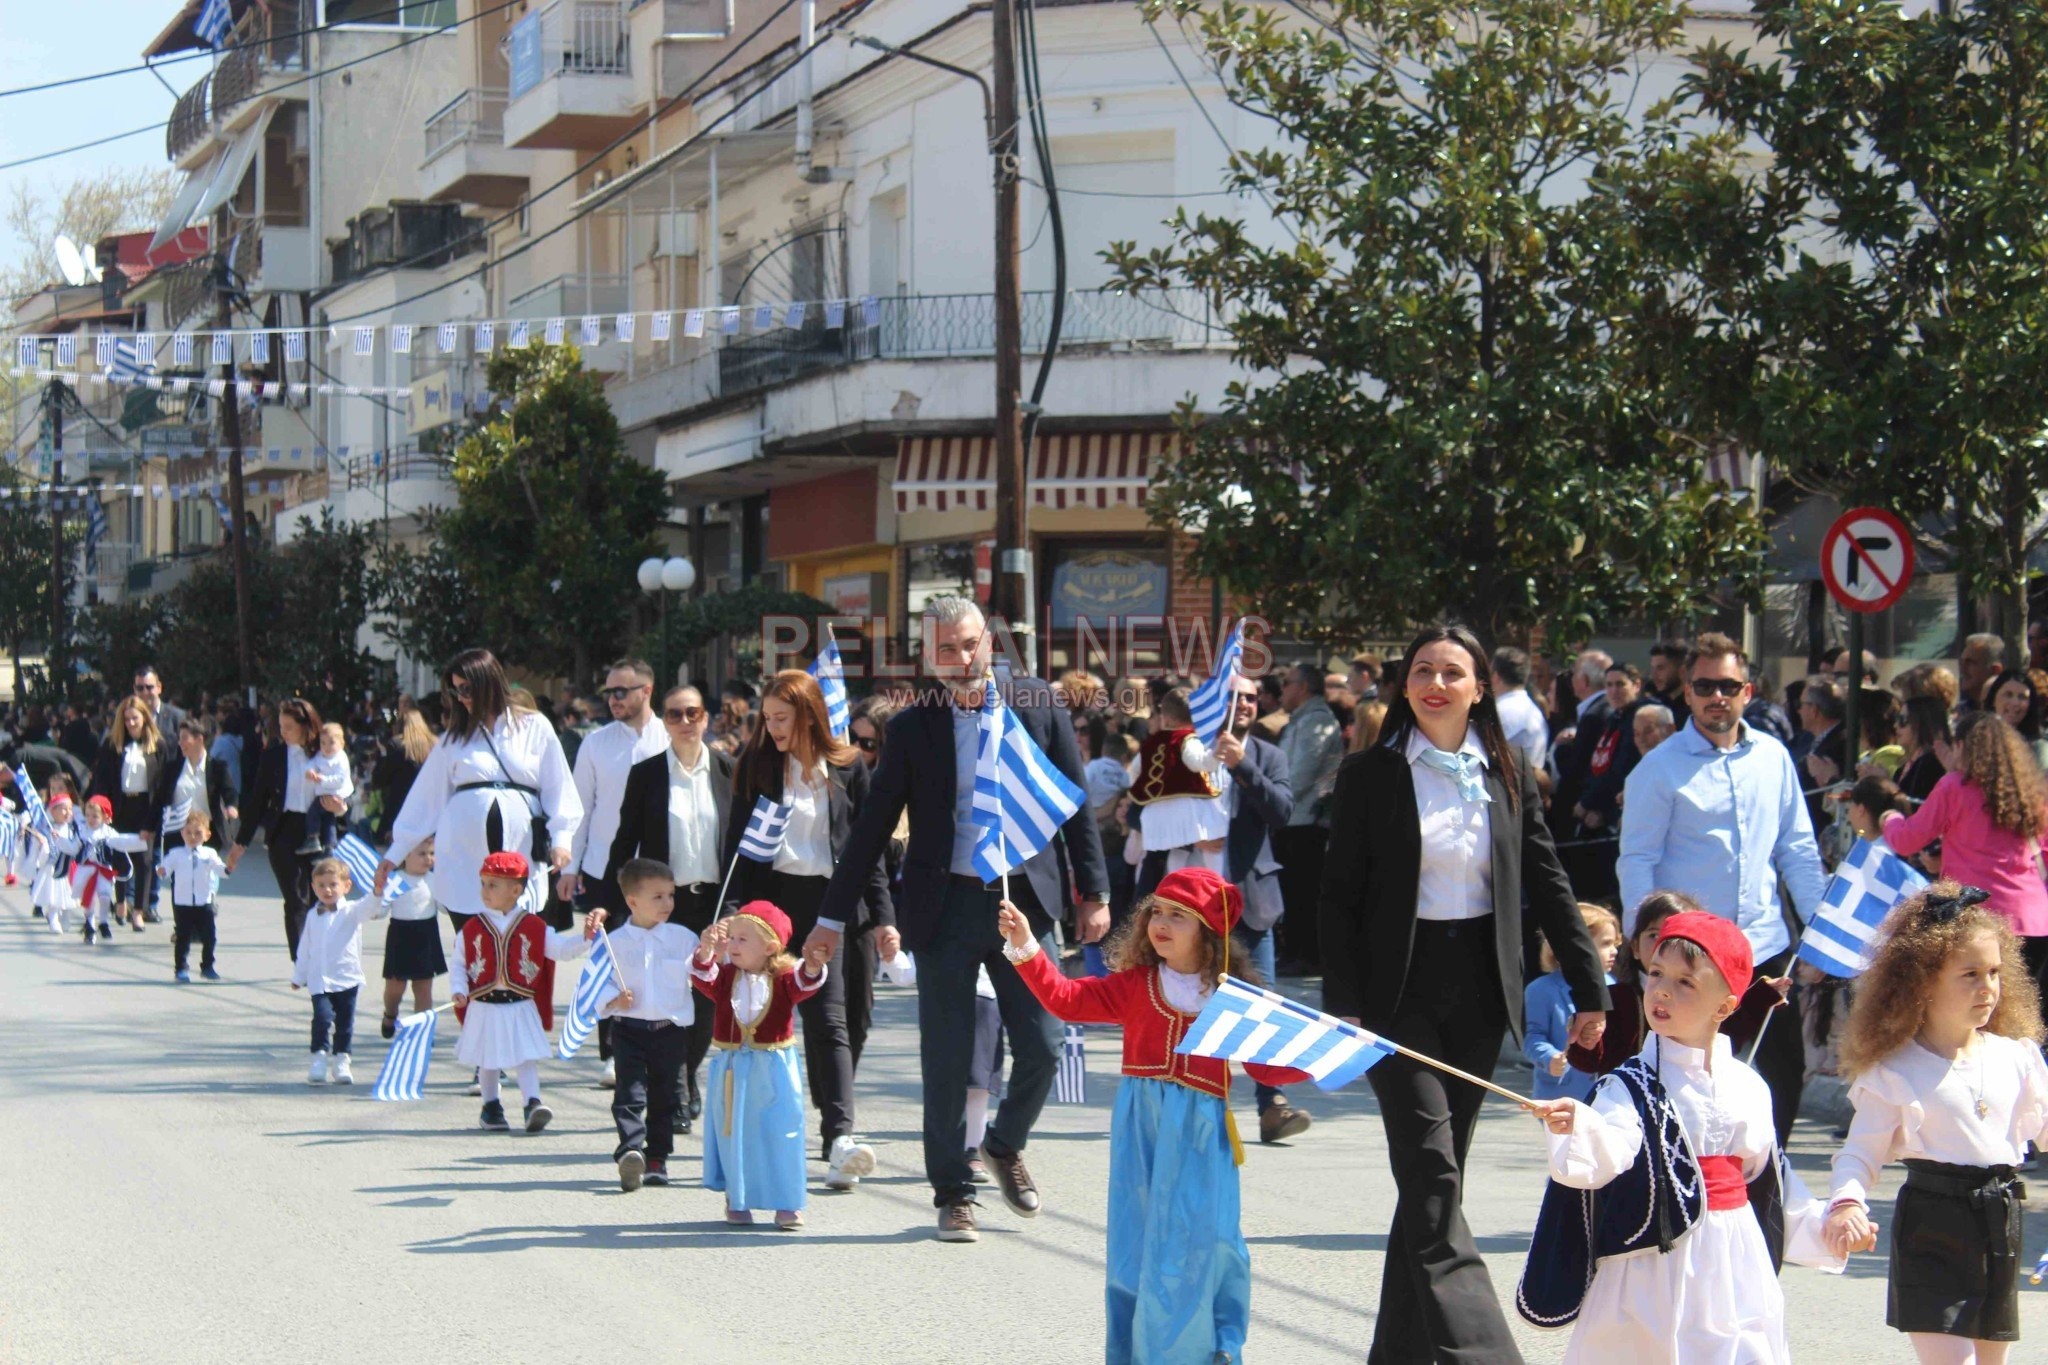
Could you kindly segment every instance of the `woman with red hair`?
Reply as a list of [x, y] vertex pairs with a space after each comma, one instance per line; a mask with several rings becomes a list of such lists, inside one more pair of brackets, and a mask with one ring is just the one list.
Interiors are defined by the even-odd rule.
[[[771, 863], [739, 858], [725, 901], [730, 907], [761, 899], [780, 907], [792, 921], [791, 947], [800, 947], [819, 924], [818, 913], [835, 864], [868, 795], [870, 776], [855, 747], [832, 733], [824, 698], [815, 679], [799, 668], [780, 671], [765, 686], [760, 707], [762, 722], [738, 754], [723, 860], [731, 866], [749, 815], [761, 796], [791, 807], [783, 842]], [[824, 986], [799, 1005], [811, 1098], [819, 1110], [828, 1188], [850, 1189], [875, 1166], [872, 1150], [854, 1140], [853, 1059], [847, 1017], [844, 937], [828, 965]], [[879, 859], [863, 902], [865, 921], [848, 926], [827, 920], [826, 929], [855, 935], [894, 919]]]

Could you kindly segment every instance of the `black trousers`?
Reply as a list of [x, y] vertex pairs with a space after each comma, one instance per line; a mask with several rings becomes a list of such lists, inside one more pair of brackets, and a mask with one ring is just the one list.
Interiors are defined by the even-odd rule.
[[[284, 926], [288, 948], [294, 959], [303, 923], [311, 905], [310, 860], [299, 855], [296, 851], [305, 838], [306, 822], [303, 813], [286, 811], [280, 815], [274, 827], [266, 836], [266, 854], [284, 903]], [[368, 894], [368, 888], [360, 888], [356, 894]]]
[[673, 1136], [687, 1046], [686, 1029], [630, 1019], [614, 1019], [613, 1044], [617, 1073], [612, 1112], [619, 1137], [614, 1160], [630, 1149], [641, 1149], [650, 1163], [666, 1161], [673, 1151]]
[[856, 935], [849, 932], [844, 958], [846, 969], [848, 1031], [853, 1062], [856, 1072], [872, 1025], [874, 1002], [874, 984], [879, 973], [878, 952], [871, 932], [862, 932]]
[[[700, 993], [696, 998], [692, 1024], [685, 1027], [686, 1049], [684, 1064], [684, 1076], [687, 1093], [697, 1094], [699, 1071], [711, 1047], [714, 1011], [710, 1001]], [[676, 888], [675, 904], [671, 920], [701, 935], [710, 924], [716, 911], [717, 888], [715, 884], [703, 884], [693, 887], [678, 884]]]
[[1281, 955], [1291, 962], [1312, 968], [1320, 964], [1318, 905], [1329, 833], [1318, 825], [1286, 826], [1271, 833], [1274, 855], [1281, 864], [1280, 878], [1285, 912], [1278, 926]]
[[[820, 1113], [822, 1148], [827, 1154], [835, 1138], [854, 1132], [854, 1062], [847, 1017], [846, 941], [844, 937], [830, 962], [824, 987], [797, 1006], [802, 1025], [807, 1076], [813, 1104]], [[770, 869], [763, 880], [765, 897], [789, 915], [793, 935], [788, 950], [798, 952], [815, 925], [829, 878], [797, 876]]]
[[[1770, 1089], [1774, 1124], [1781, 1149], [1787, 1144], [1798, 1113], [1804, 1082], [1805, 1058], [1797, 988], [1789, 1005], [1785, 1008], [1771, 1011], [1751, 1063]], [[1797, 948], [1789, 948], [1755, 967], [1755, 977], [1781, 977], [1791, 973]]]
[[189, 947], [196, 943], [201, 948], [201, 966], [203, 971], [213, 970], [215, 963], [216, 941], [216, 918], [214, 905], [190, 906], [173, 904], [173, 926], [174, 970], [181, 971], [187, 970]]
[[[1398, 1202], [1388, 1238], [1370, 1365], [1427, 1365], [1431, 1362], [1490, 1365], [1522, 1360], [1462, 1210], [1462, 1182], [1472, 1133], [1485, 1091], [1395, 1054], [1366, 1073], [1380, 1104]], [[1507, 1021], [1494, 945], [1494, 920], [1488, 917], [1448, 923], [1418, 922], [1403, 995], [1384, 1031], [1406, 1045], [1482, 1078], [1491, 1078]]]
[[[987, 965], [1013, 1061], [1009, 1083], [986, 1132], [990, 1146], [1001, 1153], [1021, 1153], [1052, 1089], [1064, 1026], [1040, 1004], [1002, 952], [1002, 939], [996, 924], [1001, 891], [956, 875], [948, 879], [938, 931], [917, 953], [924, 1160], [937, 1207], [976, 1196], [966, 1153], [966, 1097], [976, 1046], [976, 969]], [[1012, 899], [1022, 906], [1035, 903], [1024, 877], [1011, 877]], [[1058, 952], [1050, 934], [1040, 940], [1042, 952]]]

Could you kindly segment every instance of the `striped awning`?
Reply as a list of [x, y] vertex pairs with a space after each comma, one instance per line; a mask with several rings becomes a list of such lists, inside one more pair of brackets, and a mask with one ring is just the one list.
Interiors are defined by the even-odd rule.
[[[1171, 450], [1174, 435], [1165, 431], [1039, 436], [1028, 462], [1031, 505], [1048, 508], [1142, 506], [1152, 470]], [[894, 485], [896, 510], [900, 514], [921, 511], [993, 510], [995, 493], [994, 436], [905, 438], [900, 444]]]

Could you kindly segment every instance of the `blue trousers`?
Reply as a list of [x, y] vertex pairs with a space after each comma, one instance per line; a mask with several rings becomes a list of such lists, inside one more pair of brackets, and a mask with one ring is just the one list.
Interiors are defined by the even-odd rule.
[[311, 1051], [348, 1054], [352, 1049], [353, 1023], [359, 986], [340, 991], [314, 994], [312, 998], [313, 1014], [311, 1037]]

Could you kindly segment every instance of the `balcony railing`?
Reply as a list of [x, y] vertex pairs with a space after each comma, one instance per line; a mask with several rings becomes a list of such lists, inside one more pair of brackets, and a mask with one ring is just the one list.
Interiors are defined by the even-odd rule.
[[484, 249], [485, 237], [476, 222], [461, 215], [461, 205], [395, 201], [391, 205], [365, 210], [349, 221], [349, 236], [329, 242], [333, 282], [339, 284], [388, 267], [433, 269], [458, 256]]
[[605, 319], [605, 333], [611, 332], [611, 318], [628, 307], [628, 279], [622, 274], [565, 274], [513, 298], [509, 306], [512, 316], [533, 320], [533, 335], [539, 339], [542, 320], [558, 317], [571, 320], [564, 339], [576, 341], [575, 320], [587, 315], [599, 315]]
[[514, 101], [549, 79], [564, 75], [630, 75], [630, 37], [626, 5], [616, 0], [556, 0], [514, 26], [507, 40], [510, 75], [507, 96]]
[[472, 89], [464, 92], [430, 117], [425, 124], [423, 162], [431, 162], [448, 150], [465, 142], [496, 146], [503, 142], [503, 116], [508, 97], [506, 91]]
[[336, 485], [352, 490], [368, 489], [406, 480], [425, 480], [445, 482], [451, 478], [452, 460], [446, 453], [431, 453], [411, 447], [352, 455], [345, 460], [335, 459], [330, 466], [330, 489]]
[[176, 100], [166, 135], [167, 157], [174, 162], [188, 149], [205, 137], [211, 129], [210, 94], [211, 74], [204, 75]]
[[214, 77], [212, 112], [215, 121], [224, 118], [238, 105], [255, 95], [270, 73], [300, 69], [302, 18], [313, 9], [301, 0], [271, 0], [267, 5], [251, 6], [235, 26]]

